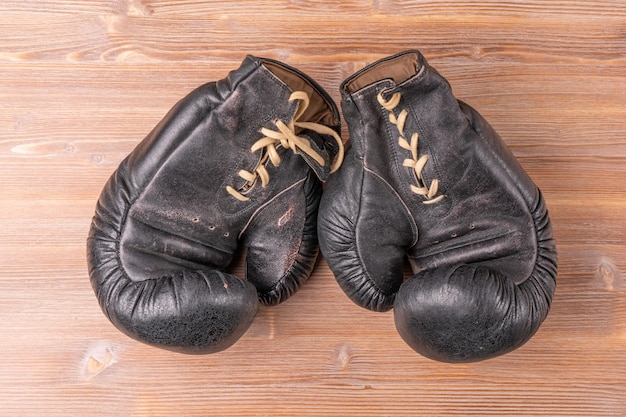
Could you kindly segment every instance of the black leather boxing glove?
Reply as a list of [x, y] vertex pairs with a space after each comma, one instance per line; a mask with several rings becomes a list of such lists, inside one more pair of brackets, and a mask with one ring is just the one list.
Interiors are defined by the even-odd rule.
[[[393, 307], [397, 331], [414, 350], [432, 359], [448, 362], [466, 362], [486, 359], [517, 349], [533, 335], [547, 315], [556, 284], [556, 250], [546, 206], [541, 193], [494, 130], [473, 108], [455, 99], [447, 81], [430, 66], [418, 51], [407, 51], [376, 62], [348, 78], [341, 86], [343, 114], [349, 128], [351, 145], [342, 167], [328, 182], [321, 203], [318, 224], [321, 249], [340, 286], [355, 303], [371, 310], [384, 311]], [[402, 270], [407, 255], [415, 275], [404, 281]]]
[[[253, 320], [260, 302], [269, 305], [280, 303], [294, 293], [310, 275], [318, 253], [316, 222], [323, 181], [340, 164], [343, 150], [339, 136], [340, 122], [337, 109], [331, 98], [311, 78], [280, 62], [248, 56], [226, 79], [201, 86], [182, 99], [120, 165], [101, 192], [87, 242], [87, 255], [91, 282], [103, 312], [117, 328], [131, 337], [148, 344], [183, 353], [213, 353], [229, 347], [243, 335]], [[244, 245], [246, 249], [246, 279], [224, 272], [236, 251]]]

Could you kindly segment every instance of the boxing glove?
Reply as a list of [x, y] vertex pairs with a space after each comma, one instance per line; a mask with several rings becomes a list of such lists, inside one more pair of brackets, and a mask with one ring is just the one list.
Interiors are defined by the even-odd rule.
[[[318, 253], [316, 222], [323, 181], [341, 162], [340, 120], [336, 106], [326, 92], [305, 74], [280, 62], [248, 56], [227, 78], [198, 87], [176, 105], [143, 141], [122, 161], [105, 186], [98, 201], [87, 241], [87, 256], [91, 283], [103, 312], [118, 329], [132, 338], [153, 346], [184, 353], [213, 353], [228, 348], [244, 334], [252, 322], [259, 304], [275, 305], [290, 297], [310, 275]], [[246, 277], [238, 277], [226, 271], [237, 250], [246, 250]]]
[[[376, 311], [393, 309], [397, 331], [410, 347], [426, 357], [445, 362], [468, 362], [491, 358], [518, 348], [532, 336], [547, 316], [556, 284], [557, 258], [549, 217], [542, 194], [495, 131], [475, 109], [455, 99], [448, 82], [416, 51], [406, 51], [371, 64], [344, 81], [341, 86], [343, 116], [349, 128], [351, 146], [340, 169], [327, 183], [320, 207], [318, 229], [322, 252], [343, 291], [358, 305]], [[407, 257], [414, 274], [404, 280], [403, 266]]]

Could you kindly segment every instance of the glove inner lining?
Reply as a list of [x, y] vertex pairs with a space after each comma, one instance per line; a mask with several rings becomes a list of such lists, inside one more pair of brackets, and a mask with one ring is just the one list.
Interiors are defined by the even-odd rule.
[[418, 54], [410, 53], [409, 54], [401, 55], [392, 59], [385, 61], [379, 63], [366, 70], [352, 80], [345, 84], [344, 90], [348, 93], [353, 93], [366, 86], [370, 85], [383, 79], [392, 79], [395, 84], [399, 84], [416, 74], [420, 66]]

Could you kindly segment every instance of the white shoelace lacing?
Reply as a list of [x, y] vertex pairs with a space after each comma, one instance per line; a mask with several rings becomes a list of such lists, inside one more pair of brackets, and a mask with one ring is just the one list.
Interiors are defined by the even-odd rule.
[[289, 98], [289, 102], [299, 100], [298, 108], [292, 120], [287, 124], [279, 120], [275, 122], [278, 131], [262, 127], [260, 131], [264, 136], [253, 144], [249, 150], [254, 153], [261, 150], [262, 154], [258, 164], [252, 171], [240, 170], [238, 173], [246, 182], [240, 191], [230, 186], [226, 187], [227, 192], [239, 201], [248, 201], [250, 198], [243, 194], [252, 187], [257, 180], [261, 179], [261, 186], [265, 187], [269, 182], [270, 178], [265, 166], [269, 159], [274, 166], [279, 166], [281, 159], [275, 146], [279, 145], [286, 149], [290, 149], [296, 154], [301, 151], [313, 159], [321, 166], [325, 165], [324, 158], [312, 148], [309, 140], [296, 134], [296, 128], [307, 129], [323, 135], [333, 136], [338, 145], [338, 152], [330, 172], [335, 172], [341, 165], [344, 155], [344, 148], [340, 137], [334, 130], [327, 126], [318, 123], [298, 121], [310, 104], [310, 99], [307, 93], [303, 91], [294, 91]]
[[383, 108], [389, 112], [389, 121], [397, 127], [399, 134], [398, 144], [402, 148], [411, 152], [411, 158], [408, 158], [403, 161], [403, 166], [411, 168], [415, 173], [417, 185], [410, 184], [411, 191], [419, 195], [424, 197], [423, 204], [433, 204], [442, 200], [444, 195], [437, 195], [439, 184], [439, 179], [433, 179], [429, 187], [427, 186], [422, 176], [422, 172], [430, 156], [426, 155], [419, 156], [418, 148], [419, 134], [416, 132], [412, 134], [410, 141], [406, 139], [404, 129], [409, 110], [403, 109], [396, 117], [393, 111], [401, 101], [401, 93], [395, 92], [387, 102], [380, 92], [377, 97], [378, 101]]

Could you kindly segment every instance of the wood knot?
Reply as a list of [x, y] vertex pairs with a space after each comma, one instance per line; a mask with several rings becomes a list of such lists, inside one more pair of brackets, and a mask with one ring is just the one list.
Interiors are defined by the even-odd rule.
[[91, 158], [91, 163], [95, 165], [102, 165], [106, 160], [106, 156], [103, 154], [92, 154], [90, 160]]
[[335, 362], [339, 370], [344, 371], [348, 369], [352, 360], [354, 356], [352, 349], [347, 345], [340, 345], [335, 349], [334, 354]]
[[472, 45], [474, 46], [470, 47], [469, 54], [470, 52], [470, 57], [475, 60], [479, 60], [483, 58], [484, 54], [483, 48], [477, 45]]
[[89, 347], [83, 358], [82, 372], [84, 378], [90, 380], [103, 372], [103, 371], [117, 362], [115, 353], [109, 343], [103, 342], [98, 342]]
[[596, 272], [596, 276], [597, 282], [600, 286], [606, 290], [611, 291], [619, 291], [622, 287], [622, 280], [620, 271], [617, 267], [610, 259], [606, 258], [602, 258], [599, 264]]
[[148, 4], [145, 0], [128, 0], [126, 6], [126, 14], [129, 16], [150, 16], [154, 14], [154, 10], [152, 6]]

